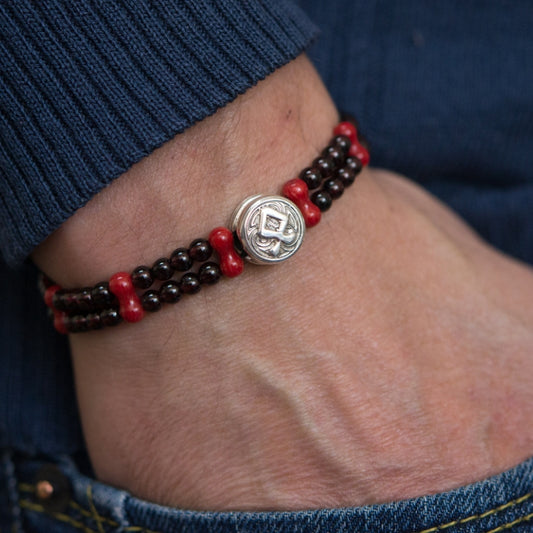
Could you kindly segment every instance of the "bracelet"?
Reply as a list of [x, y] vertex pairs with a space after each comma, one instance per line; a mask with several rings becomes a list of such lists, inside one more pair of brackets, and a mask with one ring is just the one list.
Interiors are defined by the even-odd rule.
[[213, 229], [207, 239], [196, 239], [186, 248], [178, 248], [168, 257], [159, 258], [151, 267], [139, 266], [130, 273], [118, 272], [107, 281], [88, 288], [63, 289], [44, 274], [40, 275], [39, 283], [41, 292], [52, 316], [55, 329], [62, 334], [90, 331], [116, 325], [124, 321], [133, 323], [141, 320], [147, 312], [156, 312], [165, 304], [175, 304], [184, 295], [197, 294], [203, 285], [214, 285], [222, 276], [232, 278], [242, 273], [245, 259], [252, 263], [262, 265], [274, 264], [288, 259], [300, 248], [306, 229], [319, 223], [323, 212], [327, 211], [331, 206], [355, 180], [361, 169], [369, 163], [369, 154], [366, 143], [359, 134], [356, 120], [349, 116], [333, 129], [334, 138], [310, 166], [302, 170], [298, 177], [287, 182], [282, 189], [282, 196], [266, 195], [255, 195], [245, 199], [234, 211], [228, 228], [220, 227]]

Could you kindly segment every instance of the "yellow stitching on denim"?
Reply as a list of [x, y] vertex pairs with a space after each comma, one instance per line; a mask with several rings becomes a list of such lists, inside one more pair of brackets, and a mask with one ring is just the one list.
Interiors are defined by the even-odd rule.
[[34, 493], [36, 488], [35, 485], [28, 484], [24, 483], [19, 483], [18, 488], [19, 491], [22, 492], [29, 492]]
[[483, 513], [474, 515], [461, 519], [420, 531], [419, 533], [433, 533], [439, 531], [458, 525], [464, 524], [471, 521], [476, 520], [482, 519], [486, 517], [509, 508], [516, 506], [524, 502], [530, 498], [533, 494], [533, 493], [528, 493], [523, 496], [493, 509], [487, 511]]
[[[69, 506], [79, 512], [84, 516], [88, 518], [93, 518], [93, 514], [81, 506], [76, 502], [72, 500], [69, 502]], [[99, 515], [99, 517], [102, 522], [114, 527], [118, 527], [119, 523], [111, 519], [104, 516]]]
[[142, 527], [136, 526], [128, 526], [123, 529], [123, 531], [127, 532], [148, 533], [162, 533], [156, 531], [150, 530]]
[[[19, 502], [20, 506], [35, 512], [39, 512], [51, 516], [85, 531], [85, 533], [99, 533], [99, 532], [89, 528], [82, 523], [75, 520], [68, 516], [61, 513], [51, 512], [47, 511], [44, 507], [27, 500], [20, 500]], [[130, 526], [123, 528], [123, 531], [133, 533], [162, 533], [162, 532], [151, 530], [138, 526]], [[89, 512], [74, 501], [70, 501], [69, 505], [79, 511], [83, 515], [89, 518], [94, 518], [94, 514]], [[108, 518], [98, 515], [101, 521], [106, 523], [111, 526], [118, 527], [120, 524]]]
[[42, 513], [50, 516], [58, 520], [68, 524], [87, 533], [98, 533], [98, 532], [88, 527], [84, 524], [80, 522], [73, 519], [67, 515], [60, 513], [55, 513], [49, 512], [42, 506], [34, 503], [27, 500], [20, 500], [19, 503], [20, 506], [27, 509], [31, 511]]
[[100, 516], [94, 504], [92, 493], [92, 485], [89, 484], [87, 487], [86, 495], [89, 502], [90, 509], [92, 514], [92, 517], [95, 521], [97, 525], [98, 531], [100, 533], [105, 533], [102, 525], [102, 521]]
[[533, 513], [531, 513], [527, 515], [517, 519], [513, 521], [486, 532], [487, 533], [498, 533], [502, 531], [510, 529], [516, 525], [523, 523], [532, 519], [533, 519]]
[[[104, 523], [113, 527], [118, 527], [119, 523], [111, 519], [104, 516], [98, 514], [96, 510], [92, 512], [87, 510], [74, 501], [70, 500], [68, 505], [87, 518], [95, 519], [95, 512], [100, 522]], [[35, 485], [23, 483], [19, 483], [18, 488], [20, 492], [25, 492], [34, 494], [36, 489]]]

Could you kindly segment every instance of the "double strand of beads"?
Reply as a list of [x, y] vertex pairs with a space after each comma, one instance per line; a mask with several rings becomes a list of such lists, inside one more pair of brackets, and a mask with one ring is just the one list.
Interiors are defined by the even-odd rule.
[[253, 196], [244, 200], [234, 212], [229, 228], [219, 227], [212, 230], [207, 239], [195, 239], [188, 248], [177, 248], [168, 258], [162, 257], [155, 261], [151, 267], [139, 266], [130, 273], [117, 271], [108, 281], [99, 283], [92, 287], [65, 290], [42, 274], [40, 283], [45, 302], [51, 312], [56, 330], [63, 334], [95, 330], [123, 322], [138, 322], [148, 313], [159, 311], [164, 304], [175, 304], [185, 295], [197, 294], [203, 286], [216, 284], [223, 277], [236, 277], [242, 273], [245, 259], [257, 264], [270, 264], [282, 261], [293, 255], [300, 248], [306, 228], [318, 225], [321, 217], [354, 181], [362, 169], [369, 161], [369, 154], [364, 141], [359, 139], [356, 121], [350, 118], [337, 125], [334, 130], [334, 138], [310, 166], [302, 170], [297, 178], [289, 180], [282, 188], [282, 196]]

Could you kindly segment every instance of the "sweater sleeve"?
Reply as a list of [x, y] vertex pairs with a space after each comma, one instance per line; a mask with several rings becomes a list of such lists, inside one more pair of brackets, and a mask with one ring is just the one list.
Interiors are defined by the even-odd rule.
[[45, 3], [35, 0], [7, 0], [0, 4], [0, 242], [5, 262], [18, 265], [34, 247], [100, 190], [157, 147], [226, 104], [273, 71], [301, 53], [315, 36], [316, 29], [300, 10], [288, 0], [116, 0], [49, 0]]

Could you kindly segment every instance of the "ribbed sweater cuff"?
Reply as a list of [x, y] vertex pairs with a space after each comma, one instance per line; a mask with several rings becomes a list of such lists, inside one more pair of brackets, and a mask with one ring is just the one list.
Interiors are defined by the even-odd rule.
[[282, 0], [113, 0], [48, 0], [44, 2], [29, 0], [8, 0], [0, 4], [0, 170], [0, 244], [5, 260], [12, 265], [20, 263], [32, 249], [94, 195], [137, 161], [174, 136], [217, 110], [305, 49], [316, 34], [316, 29], [301, 11], [290, 2]]

